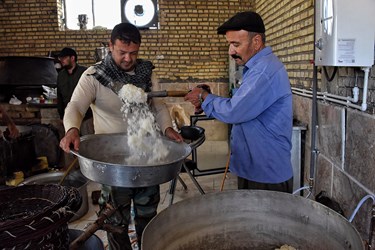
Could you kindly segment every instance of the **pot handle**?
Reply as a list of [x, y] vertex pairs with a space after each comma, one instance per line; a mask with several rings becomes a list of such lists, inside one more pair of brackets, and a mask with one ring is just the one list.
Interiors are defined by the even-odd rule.
[[81, 157], [81, 155], [76, 151], [72, 149], [70, 149], [69, 153], [70, 153], [78, 157]]
[[191, 148], [193, 150], [201, 145], [205, 140], [205, 136], [204, 133], [201, 137], [196, 140], [192, 141], [189, 143], [187, 143]]

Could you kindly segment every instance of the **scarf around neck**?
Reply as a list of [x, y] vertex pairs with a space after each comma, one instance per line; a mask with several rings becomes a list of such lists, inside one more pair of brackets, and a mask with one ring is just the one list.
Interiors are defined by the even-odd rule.
[[104, 86], [109, 88], [117, 94], [118, 92], [124, 84], [132, 84], [142, 89], [146, 92], [151, 91], [151, 80], [152, 70], [155, 68], [152, 62], [140, 59], [136, 59], [136, 65], [134, 70], [135, 74], [133, 75], [127, 73], [118, 67], [115, 63], [110, 52], [100, 63], [94, 65], [95, 71], [92, 75]]

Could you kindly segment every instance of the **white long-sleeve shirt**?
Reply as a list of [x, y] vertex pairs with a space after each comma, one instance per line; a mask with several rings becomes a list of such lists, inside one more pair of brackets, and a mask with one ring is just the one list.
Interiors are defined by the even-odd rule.
[[[64, 118], [65, 132], [74, 127], [76, 128], [80, 128], [83, 117], [90, 106], [93, 112], [95, 134], [112, 133], [119, 133], [127, 131], [127, 121], [123, 119], [123, 116], [121, 110], [122, 102], [118, 96], [109, 88], [104, 86], [92, 75], [95, 71], [95, 67], [91, 66], [83, 73], [66, 108]], [[172, 122], [167, 108], [162, 100], [154, 98], [151, 103], [151, 107], [154, 112], [156, 120], [159, 125], [162, 132], [164, 133], [167, 127], [172, 127]], [[158, 86], [157, 82], [153, 79], [153, 90], [157, 90]], [[129, 72], [130, 75], [135, 72]]]

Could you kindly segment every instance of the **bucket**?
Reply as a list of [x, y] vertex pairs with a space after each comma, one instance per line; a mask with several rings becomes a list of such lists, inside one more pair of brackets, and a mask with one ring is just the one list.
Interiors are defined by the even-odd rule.
[[[89, 180], [84, 177], [79, 170], [75, 170], [70, 172], [66, 177], [62, 185], [65, 186], [69, 186], [77, 188], [82, 198], [82, 205], [76, 213], [69, 221], [72, 222], [80, 218], [87, 213], [88, 209], [88, 198], [87, 185]], [[48, 172], [50, 173], [45, 173], [32, 176], [24, 180], [20, 185], [25, 184], [58, 184], [62, 178], [64, 174], [63, 172]]]

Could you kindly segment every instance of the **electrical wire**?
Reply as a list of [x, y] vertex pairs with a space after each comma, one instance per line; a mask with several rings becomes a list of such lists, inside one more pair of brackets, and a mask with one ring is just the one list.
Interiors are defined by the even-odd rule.
[[335, 65], [334, 70], [331, 76], [329, 78], [327, 70], [325, 66], [323, 66], [323, 68], [324, 74], [328, 82], [330, 82], [334, 79], [337, 72], [338, 66], [337, 68]]

